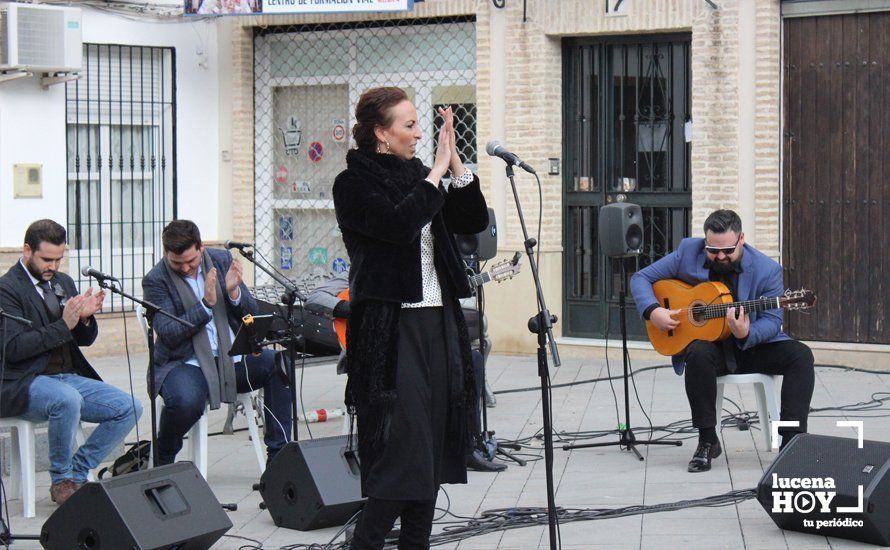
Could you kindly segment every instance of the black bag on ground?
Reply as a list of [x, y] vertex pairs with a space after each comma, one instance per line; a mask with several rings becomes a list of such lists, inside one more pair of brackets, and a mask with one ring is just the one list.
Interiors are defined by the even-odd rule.
[[124, 454], [115, 460], [112, 466], [103, 468], [98, 472], [98, 479], [104, 479], [109, 472], [112, 477], [148, 469], [151, 444], [151, 441], [141, 440], [129, 447]]

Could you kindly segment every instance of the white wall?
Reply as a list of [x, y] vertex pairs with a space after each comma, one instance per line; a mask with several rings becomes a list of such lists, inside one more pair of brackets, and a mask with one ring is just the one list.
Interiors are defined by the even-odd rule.
[[[206, 240], [218, 240], [230, 236], [220, 234], [219, 196], [220, 167], [227, 165], [220, 161], [220, 116], [230, 117], [230, 109], [220, 113], [216, 20], [169, 23], [139, 22], [84, 9], [83, 14], [83, 42], [146, 46], [174, 47], [176, 54], [178, 217], [192, 219], [199, 225]], [[64, 83], [42, 90], [37, 76], [0, 84], [0, 247], [20, 247], [25, 229], [30, 222], [41, 217], [49, 217], [64, 224], [66, 220], [66, 157]], [[19, 163], [43, 163], [43, 199], [13, 199], [12, 166]]]
[[[0, 247], [21, 247], [25, 228], [34, 220], [45, 216], [63, 222], [66, 218], [66, 177], [65, 170], [66, 148], [64, 88], [58, 85], [43, 92], [37, 78], [25, 78], [0, 84]], [[22, 163], [43, 164], [43, 199], [26, 198], [13, 200], [13, 165]]]

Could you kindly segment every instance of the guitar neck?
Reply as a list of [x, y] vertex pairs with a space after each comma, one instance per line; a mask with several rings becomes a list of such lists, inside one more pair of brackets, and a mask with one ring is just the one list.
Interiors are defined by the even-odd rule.
[[484, 272], [477, 275], [472, 275], [470, 278], [471, 287], [475, 288], [491, 281], [492, 279], [490, 272]]
[[706, 319], [725, 317], [728, 309], [733, 308], [744, 307], [745, 313], [753, 311], [756, 312], [780, 308], [784, 306], [781, 302], [781, 297], [773, 297], [771, 298], [763, 298], [726, 304], [714, 304], [706, 306], [701, 306], [694, 308], [697, 310], [701, 308]]

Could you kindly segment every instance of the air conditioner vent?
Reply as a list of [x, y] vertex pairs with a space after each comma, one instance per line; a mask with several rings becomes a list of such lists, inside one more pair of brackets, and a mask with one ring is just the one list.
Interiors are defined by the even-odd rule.
[[77, 8], [32, 4], [0, 3], [0, 69], [18, 68], [39, 72], [76, 72], [81, 68], [82, 50], [81, 10]]

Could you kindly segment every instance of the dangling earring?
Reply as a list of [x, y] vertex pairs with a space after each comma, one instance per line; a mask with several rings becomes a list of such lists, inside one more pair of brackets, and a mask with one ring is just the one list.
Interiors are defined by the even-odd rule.
[[387, 154], [391, 154], [391, 149], [390, 145], [388, 141], [385, 141], [386, 148], [386, 152]]

